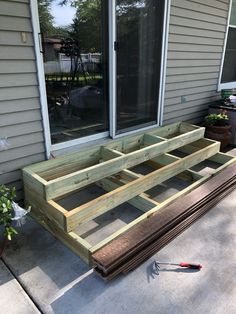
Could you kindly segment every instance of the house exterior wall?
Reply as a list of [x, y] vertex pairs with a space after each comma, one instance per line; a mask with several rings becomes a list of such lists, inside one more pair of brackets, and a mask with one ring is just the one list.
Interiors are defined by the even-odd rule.
[[22, 198], [21, 168], [29, 164], [40, 161], [45, 159], [45, 149], [39, 95], [32, 29], [31, 20], [30, 8], [28, 0], [16, 0], [14, 1], [0, 1], [0, 139], [6, 139], [9, 145], [7, 150], [0, 149], [0, 184], [14, 185], [18, 191], [17, 196], [18, 200]]
[[[0, 0], [0, 139], [7, 138], [9, 145], [7, 150], [0, 150], [0, 184], [15, 185], [18, 191], [18, 199], [22, 198], [21, 168], [29, 164], [40, 161], [45, 159], [45, 144], [40, 104], [39, 93], [30, 8], [29, 0], [14, 0], [4, 1]], [[207, 113], [208, 104], [218, 97], [216, 93], [224, 42], [230, 0], [171, 0], [168, 53], [167, 58], [166, 86], [163, 121], [165, 125], [179, 120], [197, 122]]]
[[206, 114], [209, 103], [219, 98], [216, 93], [222, 57], [230, 0], [172, 0], [171, 4], [169, 30], [169, 39], [167, 59], [166, 88], [165, 94], [163, 124], [166, 124], [178, 121], [183, 121], [200, 122]]

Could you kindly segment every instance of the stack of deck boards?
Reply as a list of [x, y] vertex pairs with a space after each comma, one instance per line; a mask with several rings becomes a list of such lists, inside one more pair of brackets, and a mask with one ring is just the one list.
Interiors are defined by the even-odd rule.
[[105, 279], [110, 280], [120, 273], [126, 273], [133, 269], [146, 260], [168, 243], [179, 234], [188, 227], [196, 220], [236, 187], [236, 165], [234, 164], [179, 200], [164, 208], [159, 211], [147, 220], [141, 223], [98, 251], [92, 256], [94, 261], [95, 271], [101, 275]]
[[[204, 139], [204, 128], [184, 123], [176, 123], [171, 125], [110, 141], [102, 145], [98, 144], [61, 157], [29, 166], [23, 169], [23, 175], [26, 204], [32, 207], [32, 215], [48, 230], [58, 238], [105, 278], [110, 279], [121, 272], [128, 272], [157, 251], [187, 227], [234, 187], [235, 181], [234, 175], [236, 166], [228, 167], [236, 164], [236, 158], [219, 152], [220, 142]], [[166, 185], [167, 180], [181, 180], [182, 188], [169, 195], [165, 199], [152, 197], [152, 189], [157, 190]], [[122, 210], [122, 215], [127, 215], [117, 227], [115, 219], [110, 219], [112, 212], [117, 214], [118, 207], [123, 205], [132, 207], [135, 212], [135, 218], [130, 219], [128, 211]], [[92, 193], [89, 198], [83, 197], [91, 186], [99, 187], [101, 193], [96, 196]], [[201, 168], [202, 163], [215, 164], [209, 171], [203, 173], [195, 168]], [[71, 207], [66, 205], [66, 199], [76, 197]], [[110, 231], [99, 233], [99, 227], [102, 231], [105, 224]], [[87, 223], [92, 225], [88, 233], [84, 231]], [[146, 167], [146, 172], [140, 172], [139, 167]], [[100, 221], [104, 219], [100, 224], [95, 220], [98, 216]], [[110, 216], [107, 221], [103, 215]]]

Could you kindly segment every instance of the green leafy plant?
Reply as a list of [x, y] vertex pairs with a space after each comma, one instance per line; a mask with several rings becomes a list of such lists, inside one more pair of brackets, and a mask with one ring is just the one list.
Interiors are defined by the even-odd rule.
[[7, 188], [6, 186], [2, 185], [0, 187], [0, 225], [3, 225], [4, 229], [4, 235], [8, 238], [6, 239], [11, 240], [13, 235], [17, 234], [17, 232], [12, 226], [12, 218], [14, 217], [13, 202], [14, 199], [16, 195], [16, 191], [14, 187], [12, 188]]
[[220, 110], [220, 113], [217, 114], [217, 113], [207, 115], [205, 118], [205, 125], [208, 126], [224, 126], [228, 124], [228, 121], [229, 119], [227, 115], [227, 111], [225, 110]]

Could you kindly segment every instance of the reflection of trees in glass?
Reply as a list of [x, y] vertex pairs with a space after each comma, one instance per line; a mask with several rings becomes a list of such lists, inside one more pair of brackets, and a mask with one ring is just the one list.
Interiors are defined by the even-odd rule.
[[54, 18], [51, 12], [51, 5], [54, 0], [38, 0], [38, 10], [39, 14], [40, 30], [44, 37], [63, 38], [68, 37], [69, 33], [69, 26], [62, 27], [58, 27], [54, 26]]
[[79, 1], [67, 0], [61, 1], [58, 5], [64, 6], [65, 5], [70, 5], [76, 8], [76, 16], [68, 27], [55, 27], [53, 24], [53, 16], [51, 13], [51, 5], [54, 0], [38, 0], [38, 3], [40, 26], [41, 31], [45, 37], [64, 38], [68, 37], [72, 38], [77, 42], [78, 42], [82, 53], [97, 52], [101, 52], [101, 38], [100, 36], [102, 24], [101, 17], [101, 3], [104, 0], [85, 0]]
[[[104, 5], [103, 3], [108, 0], [61, 0], [58, 5], [64, 6], [69, 5], [76, 8], [76, 15], [70, 26], [70, 30], [66, 27], [55, 27], [53, 24], [53, 17], [50, 11], [51, 9], [51, 4], [56, 0], [38, 0], [38, 4], [40, 21], [41, 32], [45, 35], [44, 36], [57, 38], [70, 37], [79, 42], [82, 53], [97, 52], [101, 52], [101, 29], [102, 25], [101, 16], [101, 10]], [[125, 32], [132, 32], [132, 28], [136, 26], [141, 9], [149, 6], [147, 2], [153, 2], [153, 0], [117, 0], [117, 5], [116, 9], [117, 13], [117, 18], [126, 16], [129, 18], [123, 21], [120, 27], [120, 32], [125, 34]]]
[[48, 37], [52, 33], [54, 28], [53, 23], [53, 17], [50, 11], [50, 7], [51, 3], [53, 0], [38, 0], [38, 7], [39, 17], [40, 27], [41, 33], [46, 34], [47, 34]]
[[101, 17], [101, 0], [88, 0], [86, 1], [76, 1], [75, 8], [76, 6], [76, 16], [74, 20], [73, 20], [71, 36], [73, 38], [79, 42], [81, 48], [81, 52], [87, 53], [92, 52], [101, 52], [101, 22], [102, 24]]

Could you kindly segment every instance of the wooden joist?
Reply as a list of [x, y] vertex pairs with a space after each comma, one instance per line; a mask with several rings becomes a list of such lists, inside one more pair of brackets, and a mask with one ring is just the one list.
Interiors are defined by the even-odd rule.
[[210, 157], [215, 154], [219, 151], [219, 143], [214, 143], [192, 154], [174, 162], [160, 169], [154, 171], [146, 175], [141, 177], [97, 198], [96, 199], [76, 208], [65, 214], [66, 216], [67, 231], [70, 231], [83, 222], [88, 221], [117, 206], [127, 201], [141, 193], [153, 187], [185, 170]]
[[187, 195], [183, 198], [162, 209], [149, 219], [143, 222], [114, 240], [109, 244], [93, 254], [93, 259], [96, 271], [105, 278], [110, 279], [122, 272], [127, 272], [132, 269], [151, 256], [170, 241], [170, 239], [174, 237], [185, 229], [195, 220], [208, 210], [233, 189], [236, 187], [236, 165], [234, 164]]
[[[123, 170], [129, 168], [153, 158], [157, 156], [170, 151], [199, 139], [203, 137], [204, 133], [204, 128], [192, 126], [191, 131], [176, 136], [168, 140], [164, 139], [152, 145], [142, 148], [121, 156], [90, 166], [80, 170], [78, 170], [48, 181], [41, 182], [44, 189], [43, 196], [48, 200], [53, 199], [57, 197], [83, 187], [104, 178]], [[37, 168], [39, 173], [45, 173], [44, 167], [41, 165], [42, 169]], [[97, 154], [97, 149], [93, 152]], [[51, 162], [51, 167], [53, 167], [53, 163]], [[25, 173], [27, 172], [27, 168], [25, 168]], [[68, 169], [68, 165], [64, 167]], [[49, 173], [48, 168], [46, 173]]]
[[[125, 137], [114, 141], [109, 141], [106, 145], [90, 147], [68, 155], [44, 162], [29, 166], [23, 169], [23, 176], [25, 188], [25, 197], [27, 204], [32, 205], [32, 213], [40, 223], [85, 260], [88, 264], [92, 263], [91, 256], [123, 234], [142, 223], [180, 198], [182, 198], [228, 166], [236, 162], [235, 158], [219, 152], [220, 143], [203, 138], [204, 128], [199, 127], [184, 123], [176, 123], [147, 132]], [[124, 201], [141, 211], [139, 216], [111, 234], [92, 245], [76, 232], [80, 227], [84, 227], [86, 223], [124, 203]], [[104, 194], [84, 203], [66, 209], [62, 206], [64, 199], [69, 197], [71, 192], [75, 195], [92, 184], [103, 188]], [[163, 201], [152, 199], [150, 195], [150, 189], [164, 186], [165, 182], [175, 176], [180, 180], [184, 180], [183, 188]], [[207, 159], [216, 164], [216, 169], [205, 175], [189, 169]], [[146, 172], [138, 171], [143, 167], [147, 167]]]

